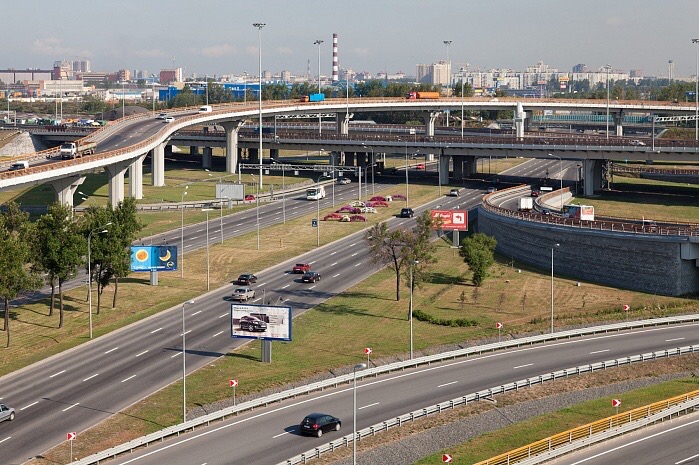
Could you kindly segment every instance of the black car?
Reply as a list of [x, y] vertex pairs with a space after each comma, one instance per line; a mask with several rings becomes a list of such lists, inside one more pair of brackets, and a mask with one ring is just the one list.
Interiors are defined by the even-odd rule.
[[248, 331], [252, 332], [257, 331], [261, 331], [263, 332], [267, 330], [267, 323], [253, 316], [242, 316], [239, 321], [240, 331]]
[[323, 433], [333, 431], [339, 431], [341, 427], [341, 420], [331, 415], [322, 413], [312, 413], [304, 418], [300, 425], [300, 433], [306, 435], [314, 435], [318, 437], [321, 437]]
[[320, 280], [321, 276], [319, 272], [309, 271], [304, 273], [302, 277], [302, 282], [314, 283]]
[[402, 208], [399, 215], [400, 218], [410, 218], [414, 216], [414, 212], [412, 208]]
[[244, 273], [239, 276], [237, 280], [237, 284], [242, 285], [248, 285], [257, 282], [257, 278], [254, 274], [250, 273]]

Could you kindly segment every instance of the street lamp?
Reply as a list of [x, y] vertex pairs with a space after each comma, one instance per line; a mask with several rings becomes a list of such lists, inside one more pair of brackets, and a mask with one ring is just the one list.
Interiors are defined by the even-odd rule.
[[413, 360], [413, 271], [414, 265], [419, 264], [419, 261], [415, 260], [410, 262], [410, 286], [409, 309], [410, 331], [410, 359]]
[[208, 90], [208, 75], [205, 75], [205, 79], [206, 83], [205, 82], [206, 88], [205, 86], [206, 98], [206, 103], [207, 107], [209, 105]]
[[194, 300], [190, 300], [182, 303], [182, 358], [183, 356], [182, 364], [183, 374], [182, 372], [183, 388], [183, 423], [186, 422], [186, 359], [185, 354], [186, 356], [185, 333], [186, 335], [185, 326], [185, 306], [188, 304], [194, 304]]
[[325, 174], [321, 174], [318, 178], [316, 185], [316, 193], [318, 197], [317, 202], [317, 215], [316, 219], [317, 239], [317, 246], [320, 246], [320, 203], [321, 199], [319, 194], [320, 188], [320, 182], [323, 177], [333, 179]]
[[554, 249], [558, 248], [561, 245], [557, 243], [551, 248], [551, 333], [555, 332], [554, 331]]
[[461, 67], [461, 137], [463, 140], [464, 134], [464, 82], [465, 78], [464, 73], [465, 69]]
[[563, 206], [563, 202], [562, 180], [562, 161], [561, 157], [556, 156], [550, 153], [549, 152], [548, 156], [556, 158], [559, 160], [559, 168], [560, 188], [559, 190], [560, 194], [560, 207], [562, 210]]
[[609, 74], [611, 69], [611, 65], [607, 64], [605, 68], [607, 72], [606, 79], [607, 94], [606, 117], [606, 139], [609, 139], [609, 111], [610, 99], [609, 78]]
[[365, 148], [369, 148], [371, 151], [372, 156], [371, 157], [371, 165], [372, 171], [371, 169], [372, 175], [372, 196], [376, 195], [375, 194], [375, 190], [374, 173], [376, 164], [374, 151], [372, 147], [368, 147], [364, 144], [361, 146]]
[[[224, 206], [223, 202], [223, 198], [222, 198], [219, 205], [220, 213], [220, 226], [221, 240], [221, 244], [225, 243], [224, 242], [223, 223], [223, 210]], [[222, 183], [223, 176], [219, 176], [219, 184], [223, 184]], [[207, 168], [205, 170], [211, 178], [212, 175]]]
[[181, 244], [180, 263], [179, 265], [181, 269], [181, 277], [184, 278], [184, 268], [183, 264], [184, 260], [184, 213], [184, 197], [187, 193], [188, 185], [187, 185], [184, 192], [182, 193], [180, 206], [181, 212]]
[[126, 82], [122, 81], [122, 118], [126, 117], [125, 116], [125, 83]]
[[356, 465], [356, 453], [357, 431], [356, 418], [357, 414], [356, 387], [356, 371], [366, 369], [367, 365], [363, 363], [362, 364], [358, 364], [353, 367], [353, 442], [353, 465]]
[[451, 83], [451, 70], [449, 54], [449, 50], [450, 44], [453, 42], [450, 40], [445, 40], [442, 42], [446, 45], [447, 57], [447, 65], [448, 83], [448, 87]]
[[92, 339], [93, 335], [92, 312], [92, 305], [91, 282], [91, 238], [92, 234], [96, 231], [100, 234], [107, 233], [108, 231], [106, 227], [111, 225], [113, 222], [107, 222], [104, 226], [98, 227], [91, 230], [88, 235], [88, 255], [87, 259], [88, 271], [88, 293], [89, 315], [89, 338]]
[[[319, 39], [314, 41], [314, 45], [318, 45], [318, 92], [320, 95], [321, 91], [321, 77], [320, 54], [320, 46], [324, 41]], [[323, 133], [322, 132], [322, 117], [320, 111], [319, 113], [319, 134]]]
[[[258, 39], [259, 47], [258, 45], [259, 67], [259, 124], [259, 151], [258, 160], [260, 164], [259, 169], [259, 188], [262, 189], [262, 84], [261, 49], [261, 29], [267, 24], [263, 23], [253, 23], [254, 27], [258, 28]], [[258, 251], [259, 249], [259, 233], [258, 235]]]
[[[256, 220], [257, 242], [257, 249], [259, 252], [260, 248], [260, 228], [259, 205], [259, 192], [260, 190], [258, 186], [257, 182], [255, 182], [256, 188], [256, 194], [255, 198], [256, 202]], [[255, 179], [255, 175], [251, 174], [252, 178]]]
[[693, 38], [691, 43], [697, 44], [696, 51], [696, 60], [695, 83], [695, 140], [699, 141], [699, 38]]
[[207, 291], [211, 290], [210, 289], [210, 277], [209, 254], [209, 211], [213, 210], [210, 208], [205, 208], [200, 211], [206, 212], [206, 251], [207, 273]]

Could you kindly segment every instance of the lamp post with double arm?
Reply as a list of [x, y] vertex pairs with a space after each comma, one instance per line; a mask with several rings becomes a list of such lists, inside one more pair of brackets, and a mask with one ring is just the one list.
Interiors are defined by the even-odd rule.
[[182, 304], [182, 365], [183, 397], [183, 422], [186, 422], [186, 356], [185, 358], [186, 350], [186, 340], [185, 336], [186, 332], [185, 323], [185, 306], [189, 304], [194, 304], [194, 300], [189, 300]]
[[93, 335], [92, 312], [92, 303], [91, 280], [92, 277], [91, 272], [91, 238], [93, 233], [97, 231], [99, 235], [100, 234], [107, 233], [108, 231], [106, 227], [111, 225], [111, 222], [107, 222], [104, 226], [98, 227], [91, 230], [88, 235], [88, 255], [87, 259], [88, 285], [88, 295], [89, 317], [89, 338], [92, 339]]

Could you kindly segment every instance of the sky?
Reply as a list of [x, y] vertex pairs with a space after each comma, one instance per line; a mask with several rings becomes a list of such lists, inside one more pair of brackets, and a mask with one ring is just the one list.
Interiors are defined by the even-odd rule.
[[[317, 76], [319, 47], [321, 75], [332, 75], [332, 34], [338, 33], [339, 67], [375, 74], [384, 71], [414, 76], [417, 63], [429, 64], [449, 59], [454, 71], [468, 64], [468, 70], [503, 68], [521, 70], [540, 61], [567, 73], [575, 64], [584, 63], [593, 71], [607, 64], [618, 70], [642, 69], [645, 76], [668, 76], [668, 60], [674, 60], [676, 77], [696, 75], [697, 47], [690, 39], [699, 37], [699, 0], [586, 0], [582, 1], [518, 0], [485, 1], [447, 0], [436, 2], [409, 0], [356, 0], [352, 1], [284, 0], [208, 0], [203, 2], [178, 0], [121, 0], [115, 3], [96, 0], [56, 0], [36, 2], [11, 1], [2, 7], [2, 39], [0, 47], [0, 69], [51, 68], [55, 60], [91, 60], [92, 71], [143, 70], [156, 74], [162, 69], [182, 66], [186, 75], [217, 76], [225, 74], [258, 75], [258, 50], [261, 41], [262, 69], [276, 73], [287, 70], [296, 75], [306, 74], [309, 67], [312, 75]], [[266, 23], [259, 33], [252, 23]]]

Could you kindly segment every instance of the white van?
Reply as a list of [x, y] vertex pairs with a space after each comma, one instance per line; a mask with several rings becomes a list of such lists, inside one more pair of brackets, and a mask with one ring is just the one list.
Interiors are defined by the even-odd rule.
[[324, 186], [320, 186], [318, 187], [308, 188], [306, 192], [306, 199], [309, 200], [319, 200], [323, 198], [325, 198], [326, 195]]
[[198, 113], [208, 113], [212, 112], [212, 106], [208, 105], [203, 105], [205, 106], [200, 107], [198, 111]]

